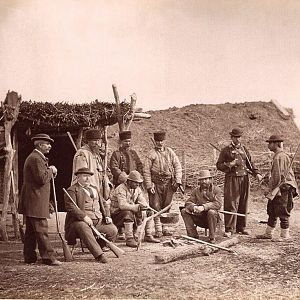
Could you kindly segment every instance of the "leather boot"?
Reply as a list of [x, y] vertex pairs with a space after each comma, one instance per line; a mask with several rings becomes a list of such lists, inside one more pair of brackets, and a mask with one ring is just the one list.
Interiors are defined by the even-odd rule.
[[267, 226], [265, 233], [261, 235], [257, 235], [256, 238], [259, 239], [272, 239], [273, 237], [273, 235], [275, 228], [271, 227], [268, 225]]
[[158, 238], [162, 237], [163, 236], [162, 229], [162, 225], [160, 219], [160, 217], [155, 217], [154, 220], [155, 233], [154, 236]]
[[151, 219], [146, 223], [145, 232], [145, 236], [144, 241], [152, 243], [160, 243], [160, 240], [156, 239], [152, 236], [153, 226], [153, 220]]
[[290, 236], [289, 229], [290, 228], [283, 229], [282, 227], [281, 230], [280, 236], [282, 240], [287, 240], [291, 238]]
[[124, 226], [126, 242], [126, 246], [130, 247], [135, 248], [137, 247], [137, 243], [135, 239], [134, 240], [133, 229], [133, 222], [124, 222]]

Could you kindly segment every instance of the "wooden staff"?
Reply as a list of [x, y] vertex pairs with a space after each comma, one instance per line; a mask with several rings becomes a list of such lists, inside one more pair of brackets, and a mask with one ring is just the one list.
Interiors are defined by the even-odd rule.
[[232, 215], [243, 216], [241, 217], [246, 217], [246, 215], [244, 214], [232, 212], [226, 211], [222, 210], [224, 211], [221, 210], [217, 212], [219, 212], [220, 213]]

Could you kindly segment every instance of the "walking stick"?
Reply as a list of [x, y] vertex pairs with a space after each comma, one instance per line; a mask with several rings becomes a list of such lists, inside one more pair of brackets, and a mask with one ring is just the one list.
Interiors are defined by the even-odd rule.
[[74, 259], [65, 239], [63, 237], [61, 232], [60, 231], [60, 224], [58, 214], [57, 202], [56, 195], [54, 178], [52, 175], [52, 183], [53, 193], [54, 205], [56, 221], [57, 228], [57, 232], [61, 240], [62, 244], [64, 258], [66, 262], [73, 261]]

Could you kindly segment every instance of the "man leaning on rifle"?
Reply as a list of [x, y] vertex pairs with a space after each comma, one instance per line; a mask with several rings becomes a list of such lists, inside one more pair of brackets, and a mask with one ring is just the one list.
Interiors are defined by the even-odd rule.
[[[265, 195], [269, 199], [267, 205], [268, 222], [265, 233], [256, 237], [260, 239], [272, 239], [278, 217], [280, 220], [281, 231], [280, 236], [283, 240], [290, 238], [289, 229], [289, 219], [291, 211], [293, 207], [293, 198], [297, 196], [299, 193], [293, 170], [292, 171], [291, 160], [288, 154], [283, 151], [283, 138], [277, 135], [273, 135], [265, 142], [268, 142], [268, 149], [275, 153], [274, 154], [268, 185], [271, 194]], [[275, 197], [269, 196], [279, 187], [277, 194], [273, 195]]]
[[181, 214], [183, 218], [187, 232], [187, 235], [194, 238], [199, 238], [196, 226], [209, 229], [209, 243], [216, 243], [215, 237], [215, 233], [217, 224], [219, 220], [218, 210], [221, 208], [222, 202], [221, 189], [217, 186], [212, 184], [212, 177], [209, 170], [201, 170], [199, 173], [199, 186], [192, 191], [190, 198], [186, 201], [185, 206], [181, 211]]
[[76, 243], [76, 238], [79, 237], [87, 247], [96, 260], [101, 263], [107, 263], [107, 259], [104, 254], [103, 250], [108, 250], [105, 243], [101, 239], [97, 240], [94, 235], [91, 226], [95, 226], [100, 232], [105, 234], [108, 240], [113, 241], [116, 239], [117, 229], [112, 223], [110, 216], [109, 209], [106, 202], [100, 194], [96, 186], [91, 185], [91, 177], [94, 173], [87, 168], [80, 168], [74, 173], [77, 178], [76, 183], [69, 187], [67, 191], [69, 195], [77, 205], [75, 205], [67, 195], [64, 196], [65, 206], [67, 212], [65, 224], [65, 235], [68, 242], [71, 245]]

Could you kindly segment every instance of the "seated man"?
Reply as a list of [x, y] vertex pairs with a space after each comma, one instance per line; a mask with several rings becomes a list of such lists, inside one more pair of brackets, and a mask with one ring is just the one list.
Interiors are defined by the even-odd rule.
[[221, 192], [220, 188], [212, 184], [212, 177], [209, 170], [201, 170], [199, 174], [199, 187], [198, 187], [192, 191], [190, 198], [186, 201], [185, 206], [181, 211], [181, 214], [183, 218], [187, 232], [187, 235], [194, 238], [199, 238], [196, 228], [198, 226], [205, 228], [209, 228], [209, 239], [210, 243], [216, 243], [215, 234], [216, 228], [219, 218], [218, 211], [221, 207], [222, 203]]
[[69, 244], [75, 244], [77, 236], [81, 239], [98, 262], [104, 263], [108, 262], [101, 247], [105, 247], [105, 242], [99, 239], [97, 242], [90, 225], [94, 225], [100, 232], [105, 234], [107, 239], [111, 241], [115, 240], [117, 233], [117, 228], [112, 224], [112, 220], [109, 216], [109, 210], [104, 199], [101, 197], [96, 187], [90, 184], [90, 178], [94, 173], [87, 168], [80, 168], [75, 173], [77, 179], [75, 184], [68, 188], [67, 192], [76, 204], [76, 206], [66, 194], [65, 196], [65, 207], [67, 212], [65, 224], [65, 232], [66, 238]]
[[[112, 219], [115, 225], [119, 228], [124, 227], [125, 231], [126, 245], [129, 247], [137, 247], [137, 243], [134, 237], [134, 233], [137, 229], [137, 226], [141, 224], [143, 219], [148, 216], [146, 211], [148, 206], [146, 198], [145, 198], [141, 189], [139, 186], [143, 181], [141, 174], [135, 170], [130, 172], [128, 176], [126, 181], [118, 186], [115, 190], [112, 197], [111, 202], [111, 213]], [[145, 241], [148, 242], [159, 243], [160, 241], [156, 239], [152, 236], [152, 229], [154, 229], [154, 225], [153, 218], [146, 223], [145, 232]]]

